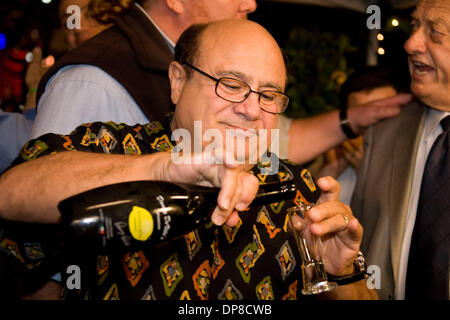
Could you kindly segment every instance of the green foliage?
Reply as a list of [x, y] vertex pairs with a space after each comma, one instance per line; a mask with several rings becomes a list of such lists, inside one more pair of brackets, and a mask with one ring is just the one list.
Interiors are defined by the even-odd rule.
[[289, 107], [286, 112], [287, 116], [295, 118], [310, 116], [329, 111], [338, 107], [339, 102], [338, 93], [340, 85], [345, 81], [347, 75], [353, 71], [347, 65], [346, 54], [358, 49], [352, 46], [348, 35], [323, 31], [316, 28], [309, 30], [299, 27], [297, 27], [291, 30], [289, 37], [284, 49], [289, 59], [290, 75], [289, 74], [287, 93], [291, 98]]

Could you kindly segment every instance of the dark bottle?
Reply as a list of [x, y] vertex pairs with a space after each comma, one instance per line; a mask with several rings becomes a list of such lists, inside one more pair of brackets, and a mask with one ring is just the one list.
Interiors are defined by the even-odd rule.
[[[65, 230], [66, 240], [77, 246], [101, 251], [118, 246], [130, 246], [153, 245], [182, 236], [208, 222], [213, 211], [216, 206], [219, 189], [185, 184], [178, 184], [156, 181], [136, 181], [109, 185], [84, 192], [62, 201], [58, 207], [62, 215], [62, 222]], [[257, 195], [251, 206], [266, 204], [294, 198], [296, 194], [296, 185], [291, 182], [284, 182], [260, 185]]]

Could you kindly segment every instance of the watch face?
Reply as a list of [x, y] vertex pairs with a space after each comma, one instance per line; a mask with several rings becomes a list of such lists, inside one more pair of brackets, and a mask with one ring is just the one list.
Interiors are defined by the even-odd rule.
[[366, 262], [364, 257], [362, 253], [360, 251], [357, 256], [355, 261], [355, 265], [359, 270], [360, 271], [365, 271], [366, 269]]

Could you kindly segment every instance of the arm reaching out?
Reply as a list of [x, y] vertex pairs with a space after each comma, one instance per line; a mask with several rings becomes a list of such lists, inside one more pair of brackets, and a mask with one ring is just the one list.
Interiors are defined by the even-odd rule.
[[[212, 216], [213, 222], [219, 225], [226, 223], [231, 227], [238, 222], [237, 211], [245, 209], [255, 197], [258, 187], [258, 182], [256, 178], [236, 165], [198, 164], [176, 164], [172, 162], [170, 151], [135, 156], [120, 154], [99, 154], [102, 142], [90, 139], [90, 147], [81, 147], [88, 144], [86, 137], [93, 138], [92, 133], [102, 129], [107, 125], [95, 123], [79, 127], [70, 136], [46, 135], [37, 140], [33, 140], [25, 146], [21, 155], [14, 163], [18, 162], [33, 150], [40, 148], [45, 149], [41, 156], [34, 160], [21, 163], [11, 168], [0, 177], [0, 218], [25, 222], [56, 223], [61, 219], [57, 206], [61, 200], [84, 191], [109, 184], [141, 180], [161, 180], [171, 182], [179, 182], [221, 187], [218, 199], [218, 206]], [[120, 134], [113, 137], [118, 140], [143, 127], [139, 126], [132, 127], [122, 126], [119, 130]], [[148, 149], [148, 144], [142, 143], [136, 137], [135, 144], [136, 150]], [[114, 150], [129, 150], [124, 143], [117, 143]], [[77, 152], [65, 151], [77, 147]], [[70, 144], [62, 143], [70, 141]]]
[[[292, 122], [289, 131], [289, 135], [288, 158], [296, 163], [301, 164], [308, 162], [329, 149], [348, 139], [340, 127], [339, 122], [339, 111], [332, 111], [315, 117], [303, 119], [297, 119]], [[370, 126], [383, 119], [397, 116], [401, 110], [401, 106], [411, 101], [412, 97], [410, 94], [398, 94], [398, 95], [351, 108], [348, 111], [348, 115], [351, 126], [355, 133], [361, 134]]]

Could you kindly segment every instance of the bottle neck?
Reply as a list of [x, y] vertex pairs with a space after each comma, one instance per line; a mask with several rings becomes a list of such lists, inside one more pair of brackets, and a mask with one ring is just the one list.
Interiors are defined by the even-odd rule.
[[250, 205], [250, 207], [255, 206], [263, 205], [272, 203], [279, 202], [286, 200], [294, 199], [296, 195], [297, 189], [295, 184], [291, 181], [282, 182], [263, 184], [259, 186], [258, 192], [255, 198]]
[[[252, 207], [264, 205], [272, 203], [280, 202], [286, 200], [290, 200], [295, 198], [297, 192], [297, 188], [295, 184], [291, 181], [287, 181], [283, 182], [278, 182], [263, 184], [259, 186], [257, 194], [254, 199], [248, 207]], [[205, 192], [202, 195], [205, 200], [210, 203], [216, 205], [217, 199], [220, 189], [218, 188], [204, 188], [203, 186], [203, 191], [209, 190]]]

